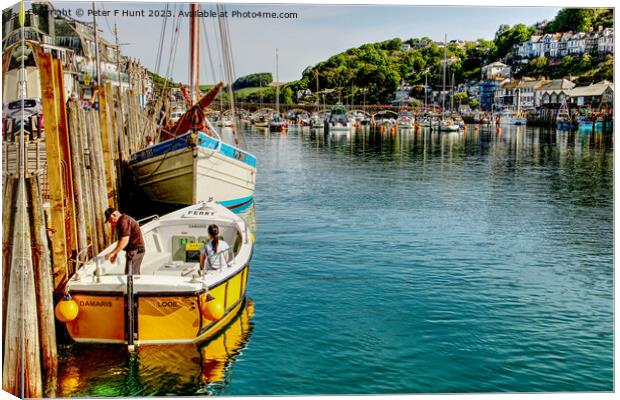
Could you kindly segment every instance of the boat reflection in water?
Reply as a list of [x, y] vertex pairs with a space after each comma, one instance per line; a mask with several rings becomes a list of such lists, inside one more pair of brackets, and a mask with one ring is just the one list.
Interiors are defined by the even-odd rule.
[[[249, 298], [236, 318], [219, 334], [211, 340], [199, 345], [162, 345], [138, 347], [134, 354], [128, 354], [123, 346], [73, 344], [61, 349], [58, 384], [54, 394], [58, 397], [109, 397], [160, 396], [191, 392], [197, 394], [217, 394], [226, 386], [235, 360], [247, 346], [252, 330], [251, 318], [254, 314], [254, 302]], [[47, 388], [50, 395], [54, 391]]]

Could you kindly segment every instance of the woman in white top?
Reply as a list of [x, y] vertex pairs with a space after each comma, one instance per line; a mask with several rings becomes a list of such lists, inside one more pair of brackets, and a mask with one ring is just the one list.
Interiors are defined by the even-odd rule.
[[223, 240], [219, 240], [219, 226], [213, 224], [208, 227], [208, 233], [211, 239], [200, 249], [200, 266], [202, 271], [206, 271], [206, 263], [212, 269], [219, 269], [226, 266], [229, 258], [229, 245]]

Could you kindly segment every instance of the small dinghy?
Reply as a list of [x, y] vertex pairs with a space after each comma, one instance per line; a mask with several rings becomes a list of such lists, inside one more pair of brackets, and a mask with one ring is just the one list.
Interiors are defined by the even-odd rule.
[[[141, 227], [145, 245], [145, 255], [138, 276], [125, 275], [125, 255], [122, 251], [114, 264], [104, 260], [105, 255], [115, 248], [116, 242], [104, 250], [94, 259], [81, 266], [67, 284], [67, 297], [59, 303], [72, 302], [71, 306], [63, 309], [77, 308], [77, 316], [70, 312], [58, 317], [64, 322], [70, 335], [76, 342], [139, 345], [174, 343], [196, 343], [209, 339], [232, 320], [244, 304], [250, 262], [253, 250], [253, 236], [245, 220], [213, 200], [186, 207], [161, 217], [156, 216]], [[212, 224], [219, 226], [219, 238], [229, 244], [229, 249], [209, 258], [204, 272], [199, 268], [200, 250], [209, 239], [207, 229]]]

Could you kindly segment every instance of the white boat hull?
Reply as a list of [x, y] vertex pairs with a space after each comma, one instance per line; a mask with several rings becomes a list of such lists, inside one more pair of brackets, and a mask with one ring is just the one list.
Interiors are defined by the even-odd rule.
[[223, 205], [232, 208], [250, 202], [254, 193], [256, 174], [256, 168], [238, 160], [211, 149], [200, 147], [185, 147], [185, 148], [147, 159], [132, 165], [136, 186], [150, 199], [157, 202], [179, 205], [187, 205], [209, 200], [211, 198]]
[[328, 126], [329, 133], [336, 134], [349, 134], [353, 128], [353, 127], [348, 124], [346, 125]]
[[520, 117], [507, 117], [501, 116], [499, 122], [502, 125], [526, 125], [526, 118]]

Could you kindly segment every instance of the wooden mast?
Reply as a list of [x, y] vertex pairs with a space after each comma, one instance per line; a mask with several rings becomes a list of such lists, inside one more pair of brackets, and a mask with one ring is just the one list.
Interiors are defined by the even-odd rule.
[[191, 2], [190, 7], [190, 40], [189, 44], [190, 48], [190, 90], [192, 101], [192, 105], [197, 103], [198, 99], [200, 98], [199, 83], [199, 22], [198, 18], [199, 9], [199, 5]]
[[275, 102], [276, 108], [276, 112], [279, 117], [280, 114], [279, 93], [279, 85], [278, 66], [278, 50], [276, 47], [276, 97]]
[[446, 85], [447, 61], [447, 34], [445, 35], [444, 44], [444, 50], [443, 71], [443, 81], [442, 102], [441, 117], [441, 121], [443, 121], [444, 114], [445, 110]]

